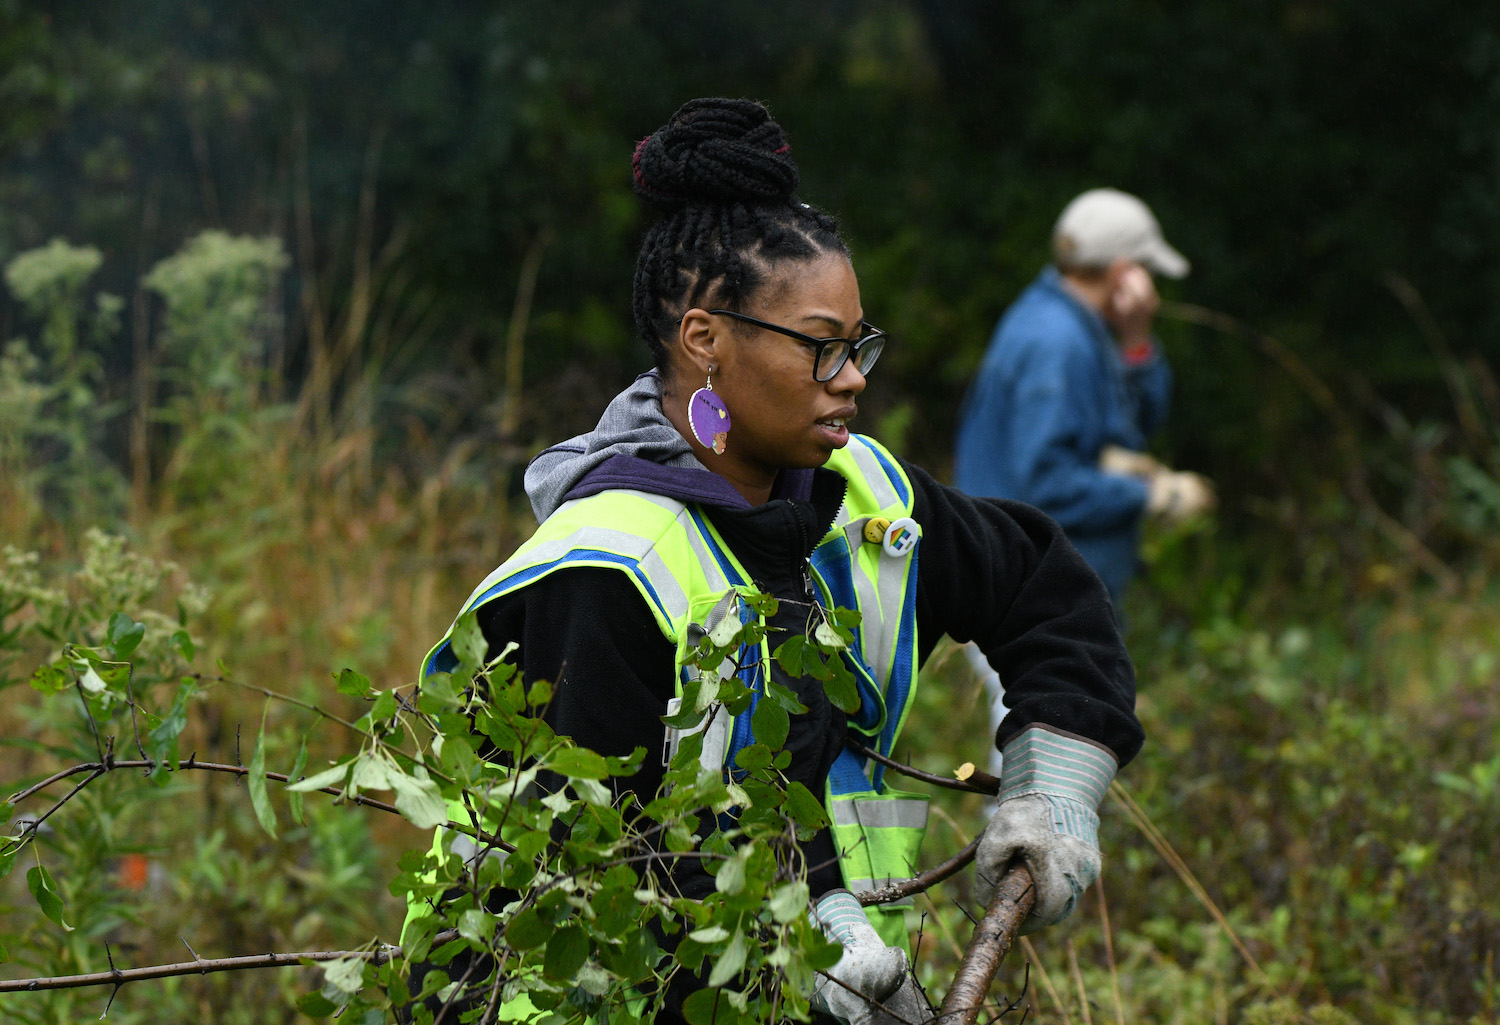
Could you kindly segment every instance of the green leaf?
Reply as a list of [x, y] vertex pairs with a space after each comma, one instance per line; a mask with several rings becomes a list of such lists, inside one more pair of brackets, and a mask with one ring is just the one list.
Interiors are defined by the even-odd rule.
[[395, 807], [414, 825], [420, 828], [432, 828], [447, 822], [446, 805], [436, 784], [430, 778], [420, 778], [402, 773], [392, 767], [389, 776], [389, 784], [396, 792]]
[[370, 718], [375, 721], [386, 721], [395, 717], [399, 709], [399, 704], [393, 691], [377, 692], [372, 706], [369, 713]]
[[129, 616], [122, 612], [116, 612], [110, 619], [107, 630], [108, 643], [112, 647], [115, 659], [122, 660], [128, 659], [138, 646], [144, 635], [145, 629], [144, 624], [136, 622]]
[[506, 926], [505, 933], [507, 943], [515, 950], [528, 950], [542, 945], [553, 935], [554, 929], [552, 924], [544, 919], [534, 906], [515, 915]]
[[195, 656], [195, 646], [187, 630], [179, 629], [172, 634], [169, 640], [169, 646], [178, 651], [186, 661], [191, 662]]
[[735, 762], [741, 768], [750, 772], [767, 768], [772, 764], [772, 757], [770, 749], [764, 743], [756, 743], [742, 749], [737, 753]]
[[32, 675], [30, 683], [33, 688], [45, 694], [55, 694], [72, 685], [72, 678], [60, 665], [50, 664], [38, 667]]
[[842, 650], [849, 646], [852, 636], [848, 631], [839, 629], [827, 622], [820, 622], [814, 630], [814, 640], [820, 647], [836, 650]]
[[460, 935], [477, 943], [487, 943], [494, 931], [496, 923], [494, 916], [482, 910], [471, 909], [462, 913], [458, 925]]
[[716, 960], [707, 985], [712, 988], [721, 987], [738, 975], [745, 965], [747, 949], [744, 933], [736, 932], [729, 946]]
[[175, 768], [177, 760], [177, 738], [187, 726], [187, 701], [197, 689], [197, 683], [186, 679], [179, 687], [170, 711], [149, 734], [148, 753], [159, 763], [153, 775], [164, 779], [168, 766]]
[[707, 635], [710, 643], [717, 648], [727, 648], [739, 637], [743, 629], [743, 624], [738, 617], [731, 612], [722, 619]]
[[308, 778], [287, 784], [286, 789], [294, 793], [306, 793], [320, 790], [326, 787], [342, 787], [348, 775], [353, 762], [344, 762]]
[[327, 985], [338, 992], [351, 995], [358, 993], [363, 986], [364, 960], [357, 958], [341, 958], [326, 962], [321, 965]]
[[338, 1006], [317, 991], [303, 995], [296, 1002], [297, 1008], [305, 1015], [312, 1018], [325, 1018], [330, 1016], [338, 1010]]
[[603, 757], [590, 749], [574, 747], [558, 751], [549, 758], [550, 768], [554, 771], [565, 776], [597, 780], [606, 778], [611, 775]]
[[350, 668], [345, 667], [338, 672], [336, 685], [339, 693], [359, 697], [366, 696], [372, 687], [369, 678]]
[[708, 945], [721, 942], [729, 938], [730, 934], [727, 929], [720, 925], [710, 925], [691, 931], [687, 937], [701, 944]]
[[557, 931], [546, 946], [543, 969], [544, 974], [550, 978], [570, 981], [588, 957], [590, 944], [587, 936], [580, 926], [570, 925]]
[[266, 736], [265, 725], [269, 707], [268, 701], [262, 719], [261, 727], [249, 766], [248, 785], [252, 807], [259, 823], [272, 839], [277, 838], [275, 813], [267, 792], [265, 769], [265, 744]]
[[[288, 808], [293, 821], [299, 825], [303, 824], [303, 813], [304, 799], [301, 792], [289, 792], [288, 797]], [[305, 735], [302, 740], [292, 768], [289, 774], [290, 780], [296, 781], [302, 774], [305, 768], [307, 757], [307, 745]], [[288, 784], [285, 788], [290, 789]]]
[[454, 668], [454, 674], [466, 678], [484, 666], [488, 647], [477, 621], [477, 615], [473, 612], [467, 612], [459, 617], [450, 636], [451, 648], [460, 665]]
[[853, 713], [859, 710], [861, 703], [855, 678], [838, 656], [831, 658], [829, 664], [832, 674], [824, 683], [824, 688], [830, 700], [834, 705], [847, 713]]
[[769, 902], [769, 908], [773, 917], [778, 923], [785, 924], [789, 923], [806, 913], [810, 895], [809, 886], [803, 881], [792, 881], [777, 887]]
[[683, 1001], [683, 1015], [691, 1025], [726, 1025], [739, 1017], [724, 993], [720, 989], [707, 988], [694, 991]]
[[787, 785], [785, 808], [788, 815], [800, 826], [810, 829], [820, 829], [826, 827], [829, 823], [823, 803], [813, 796], [806, 786], [796, 781], [792, 781]]
[[784, 745], [789, 731], [789, 716], [786, 710], [774, 700], [762, 700], [758, 702], [751, 721], [753, 734], [756, 740], [767, 747], [769, 751], [776, 751]]
[[777, 647], [773, 653], [773, 658], [780, 663], [789, 676], [794, 679], [804, 675], [805, 658], [808, 646], [808, 641], [806, 637], [799, 635], [794, 635]]
[[857, 609], [842, 607], [836, 607], [830, 611], [829, 615], [832, 621], [839, 626], [853, 629], [861, 623], [862, 615]]
[[40, 864], [28, 870], [26, 877], [29, 889], [45, 916], [67, 932], [71, 932], [74, 928], [64, 920], [64, 906], [57, 894], [55, 884], [46, 869]]

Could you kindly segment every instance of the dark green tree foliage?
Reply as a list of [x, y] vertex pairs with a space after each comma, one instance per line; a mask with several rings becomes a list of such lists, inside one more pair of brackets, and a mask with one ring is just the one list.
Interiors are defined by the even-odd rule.
[[[402, 283], [382, 294], [394, 342], [385, 353], [387, 400], [403, 396], [437, 432], [489, 430], [484, 410], [502, 386], [505, 342], [528, 253], [540, 268], [525, 330], [525, 408], [510, 421], [522, 448], [589, 425], [601, 402], [647, 360], [628, 323], [628, 266], [644, 224], [627, 182], [629, 146], [692, 94], [745, 94], [770, 102], [795, 144], [807, 198], [839, 213], [854, 245], [868, 313], [896, 337], [862, 423], [928, 464], [944, 465], [959, 398], [998, 314], [1044, 261], [1050, 221], [1076, 191], [1108, 182], [1146, 195], [1196, 271], [1168, 296], [1225, 311], [1277, 337], [1354, 407], [1353, 395], [1385, 395], [1412, 421], [1452, 416], [1434, 353], [1386, 283], [1388, 271], [1411, 281], [1459, 358], [1500, 355], [1500, 313], [1492, 299], [1500, 270], [1500, 35], [1493, 18], [1462, 4], [1419, 10], [1397, 2], [987, 4], [973, 0], [848, 0], [820, 5], [573, 0], [436, 6], [406, 2], [217, 4], [144, 1], [35, 5], [3, 0], [0, 151], [0, 259], [61, 235], [105, 250], [99, 287], [125, 294], [149, 267], [202, 227], [283, 236], [296, 264], [287, 281], [287, 344], [277, 353], [292, 381], [307, 372], [316, 324], [347, 310], [365, 264]], [[1319, 488], [1320, 460], [1283, 457], [1328, 431], [1307, 391], [1247, 340], [1169, 321], [1163, 335], [1179, 369], [1179, 410], [1167, 454], [1222, 481], [1231, 518], [1245, 497]]]

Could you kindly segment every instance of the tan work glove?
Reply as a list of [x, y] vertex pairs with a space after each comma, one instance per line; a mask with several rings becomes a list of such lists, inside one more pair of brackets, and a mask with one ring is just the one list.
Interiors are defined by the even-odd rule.
[[1172, 523], [1179, 523], [1211, 510], [1216, 506], [1216, 498], [1212, 484], [1206, 478], [1191, 472], [1164, 470], [1148, 480], [1147, 512]]
[[1107, 445], [1101, 450], [1098, 465], [1103, 472], [1140, 478], [1146, 480], [1166, 471], [1166, 467], [1153, 457], [1146, 453], [1114, 445]]

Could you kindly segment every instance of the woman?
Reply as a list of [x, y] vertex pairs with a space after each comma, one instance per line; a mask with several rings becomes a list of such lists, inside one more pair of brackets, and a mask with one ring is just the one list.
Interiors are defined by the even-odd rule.
[[[832, 975], [848, 985], [821, 987], [815, 1005], [848, 1022], [867, 1014], [866, 998], [887, 1002], [906, 977], [905, 928], [900, 912], [862, 911], [853, 893], [909, 874], [926, 807], [897, 794], [845, 744], [848, 737], [890, 751], [922, 662], [943, 634], [976, 643], [1005, 677], [1012, 710], [995, 742], [1004, 750], [1007, 779], [976, 859], [983, 892], [1015, 855], [1025, 858], [1037, 882], [1036, 923], [1058, 921], [1099, 871], [1096, 807], [1117, 767], [1135, 755], [1143, 738], [1133, 711], [1133, 675], [1105, 591], [1053, 522], [1026, 505], [968, 498], [848, 429], [886, 337], [867, 322], [849, 252], [831, 217], [794, 198], [799, 177], [782, 130], [759, 103], [707, 98], [688, 103], [634, 151], [634, 189], [664, 216], [646, 235], [636, 265], [632, 311], [656, 363], [608, 406], [594, 431], [543, 452], [527, 470], [526, 486], [541, 525], [536, 535], [479, 587], [468, 603], [495, 653], [514, 641], [522, 674], [558, 684], [548, 714], [554, 730], [607, 755], [662, 750], [667, 703], [678, 693], [682, 659], [730, 584], [751, 584], [782, 599], [771, 630], [805, 631], [809, 601], [859, 608], [863, 616], [852, 652], [865, 685], [862, 709], [849, 717], [829, 701], [820, 682], [773, 673], [809, 709], [790, 722], [788, 777], [827, 797], [833, 825], [804, 845], [817, 921], [846, 948]], [[651, 798], [663, 778], [661, 760], [649, 758], [638, 774], [617, 784]], [[690, 866], [675, 878], [688, 896], [711, 893], [714, 880]], [[452, 666], [445, 641], [428, 657], [427, 673]]]

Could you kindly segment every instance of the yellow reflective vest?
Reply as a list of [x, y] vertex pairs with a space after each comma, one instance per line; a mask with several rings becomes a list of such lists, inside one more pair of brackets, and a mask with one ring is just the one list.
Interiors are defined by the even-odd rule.
[[[911, 704], [917, 678], [916, 589], [920, 526], [911, 521], [913, 494], [909, 479], [891, 454], [870, 438], [854, 435], [825, 465], [848, 480], [845, 499], [831, 527], [811, 553], [811, 576], [824, 606], [858, 609], [862, 617], [846, 659], [858, 682], [862, 706], [849, 717], [849, 727], [883, 754], [890, 754]], [[611, 567], [627, 574], [645, 600], [663, 636], [677, 649], [678, 695], [692, 670], [684, 664], [703, 634], [736, 603], [725, 599], [752, 582], [698, 506], [641, 491], [612, 490], [563, 503], [466, 601], [467, 613], [565, 566]], [[829, 773], [825, 798], [846, 887], [858, 894], [913, 875], [927, 817], [927, 797], [895, 790], [884, 781], [883, 768], [844, 748]], [[886, 943], [910, 949], [904, 910], [909, 901], [868, 907], [865, 912]], [[751, 708], [725, 725], [722, 762], [726, 774], [739, 750], [751, 743]], [[759, 695], [770, 654], [763, 640], [759, 658], [741, 659], [744, 682]], [[422, 676], [451, 669], [456, 663], [446, 636], [425, 659]], [[867, 529], [875, 520], [906, 523], [893, 529]]]

